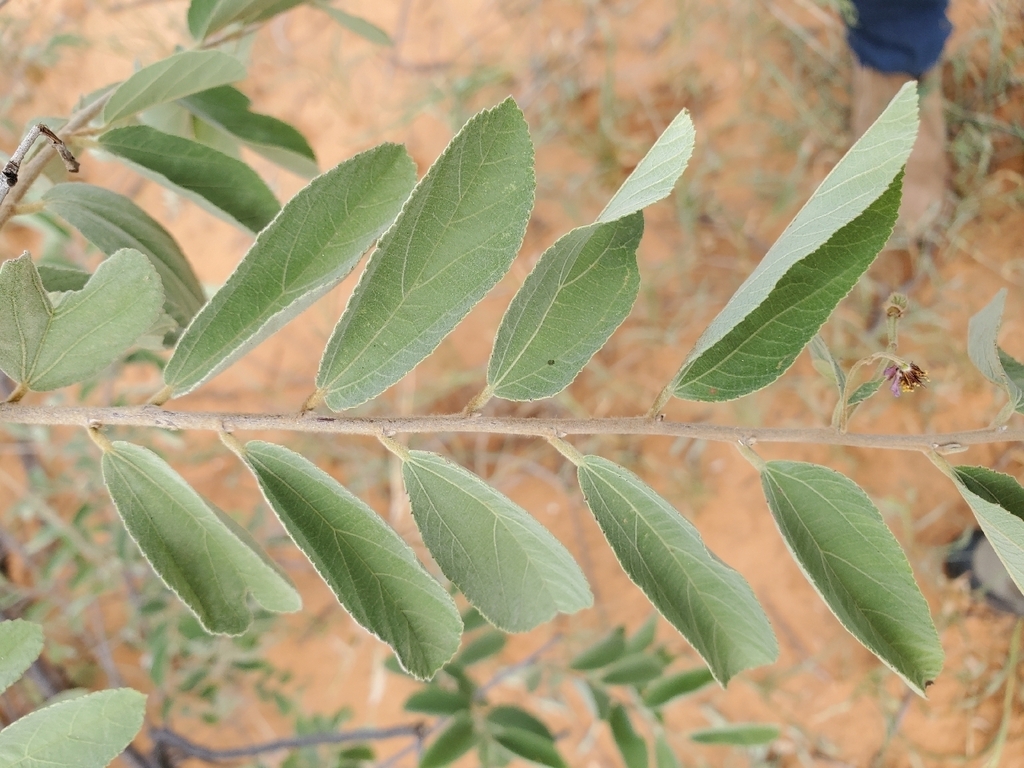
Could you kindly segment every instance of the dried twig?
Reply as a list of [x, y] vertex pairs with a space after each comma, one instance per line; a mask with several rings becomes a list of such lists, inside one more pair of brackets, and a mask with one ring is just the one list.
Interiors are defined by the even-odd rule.
[[32, 127], [28, 132], [0, 173], [0, 204], [5, 199], [8, 193], [19, 181], [20, 166], [29, 150], [40, 135], [48, 139], [63, 161], [69, 173], [77, 173], [80, 167], [79, 163], [63, 141], [48, 127], [41, 123]]
[[[11, 158], [11, 162], [17, 161], [14, 171], [14, 184], [8, 177], [8, 164], [0, 175], [0, 218], [1, 229], [14, 214], [16, 205], [41, 173], [51, 157], [50, 152], [57, 148], [51, 136], [62, 144], [61, 136], [68, 137], [84, 127], [100, 113], [112, 94], [111, 90], [73, 114], [65, 125], [55, 134], [47, 128], [45, 135], [50, 139], [52, 147], [45, 147], [38, 153], [21, 170], [20, 165], [32, 143], [39, 134], [33, 135], [31, 130]], [[67, 166], [69, 160], [61, 154]], [[77, 171], [77, 160], [75, 164]]]

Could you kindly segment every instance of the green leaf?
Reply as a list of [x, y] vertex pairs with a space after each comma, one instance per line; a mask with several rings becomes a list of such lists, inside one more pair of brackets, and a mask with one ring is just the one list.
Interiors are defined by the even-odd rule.
[[741, 723], [699, 730], [690, 734], [690, 739], [698, 743], [737, 746], [756, 746], [769, 743], [779, 737], [779, 728], [771, 724]]
[[[723, 401], [741, 397], [769, 385], [783, 374], [865, 272], [889, 238], [898, 214], [902, 176], [901, 171], [887, 190], [854, 220], [835, 232], [829, 240], [778, 276], [769, 264], [771, 251], [700, 338], [673, 381], [673, 393], [684, 400]], [[746, 313], [719, 337], [720, 319], [740, 312], [737, 302], [761, 297], [757, 280], [771, 281], [768, 295], [759, 304], [743, 303]]]
[[263, 494], [290, 534], [349, 613], [362, 626], [393, 648], [403, 667], [419, 679], [431, 678], [458, 650], [462, 624], [452, 598], [423, 568], [408, 545], [370, 508], [305, 458], [283, 447], [253, 440], [246, 445], [244, 457], [258, 479]]
[[36, 358], [47, 334], [53, 309], [30, 255], [26, 251], [18, 258], [0, 262], [0, 326], [6, 331], [0, 335], [0, 369], [16, 382], [25, 383], [32, 377]]
[[247, 73], [246, 69], [238, 59], [219, 51], [209, 50], [205, 51], [182, 51], [137, 71], [116, 89], [104, 107], [102, 120], [109, 124], [157, 105], [167, 103], [200, 91], [244, 79]]
[[610, 696], [605, 687], [590, 680], [585, 680], [583, 683], [585, 692], [589, 695], [591, 705], [594, 716], [600, 719], [608, 719], [611, 709], [611, 701]]
[[701, 689], [713, 681], [713, 676], [707, 668], [702, 667], [680, 672], [653, 683], [644, 693], [643, 699], [645, 704], [650, 707], [659, 707], [680, 696], [688, 695]]
[[335, 765], [335, 768], [366, 768], [366, 763], [374, 760], [375, 756], [374, 750], [367, 745], [360, 745], [341, 750], [338, 754], [338, 761]]
[[350, 408], [374, 397], [401, 378], [430, 353], [507, 271], [523, 239], [532, 206], [534, 192], [533, 149], [524, 116], [511, 98], [475, 116], [460, 131], [416, 187], [392, 228], [382, 237], [325, 349], [317, 377], [318, 390], [333, 411]]
[[615, 661], [624, 655], [626, 648], [624, 627], [620, 626], [611, 631], [608, 635], [579, 654], [570, 663], [570, 668], [581, 671], [600, 669]]
[[384, 144], [353, 157], [312, 181], [286, 204], [279, 215], [259, 236], [231, 276], [182, 336], [165, 371], [164, 382], [178, 394], [187, 393], [252, 349], [338, 284], [352, 270], [363, 253], [397, 215], [415, 181], [415, 166], [401, 145]]
[[13, 379], [36, 391], [48, 391], [84, 380], [104, 369], [126, 351], [137, 338], [148, 330], [157, 319], [163, 300], [160, 279], [147, 257], [131, 249], [122, 249], [103, 262], [81, 291], [60, 294], [54, 305], [44, 290], [36, 267], [27, 253], [0, 266], [0, 326], [6, 330], [0, 336], [0, 368]]
[[925, 600], [918, 589], [905, 555], [870, 499], [854, 482], [829, 468], [800, 462], [768, 461], [761, 473], [764, 494], [784, 540], [803, 572], [845, 628], [920, 695], [941, 671], [943, 652]]
[[680, 768], [680, 765], [672, 749], [663, 733], [658, 733], [655, 742], [655, 762], [656, 768]]
[[179, 136], [190, 139], [196, 138], [196, 120], [186, 109], [176, 102], [171, 102], [151, 107], [138, 115], [138, 122], [165, 133]]
[[[999, 348], [999, 359], [1005, 373], [1012, 383], [1019, 389], [1024, 390], [1024, 365], [1006, 353], [1003, 349]], [[1021, 411], [1020, 406], [1017, 410]]]
[[626, 768], [648, 768], [648, 755], [647, 746], [644, 740], [635, 730], [624, 707], [620, 704], [615, 704], [610, 711], [609, 722], [614, 740], [624, 761]]
[[393, 45], [391, 38], [385, 31], [368, 21], [360, 17], [351, 15], [324, 2], [317, 2], [316, 7], [328, 14], [333, 20], [346, 29], [363, 38], [378, 45], [385, 46]]
[[670, 386], [678, 397], [699, 400], [725, 400], [739, 397], [771, 383], [784, 372], [875, 257], [891, 232], [899, 206], [901, 170], [913, 146], [918, 125], [916, 87], [912, 82], [905, 85], [881, 115], [833, 169], [762, 260], [696, 342]]
[[121, 248], [134, 248], [148, 257], [157, 271], [165, 292], [165, 311], [182, 326], [186, 326], [206, 300], [201, 286], [190, 264], [171, 235], [155, 220], [128, 198], [106, 189], [83, 183], [56, 184], [41, 197], [48, 209], [65, 220], [101, 251], [109, 256]]
[[846, 386], [846, 376], [841, 366], [821, 336], [816, 334], [807, 346], [814, 368], [824, 377], [835, 383], [840, 393], [844, 393]]
[[1016, 380], [1008, 375], [1003, 363], [1004, 359], [1010, 357], [997, 346], [997, 338], [1001, 323], [1007, 291], [1004, 287], [995, 296], [987, 306], [970, 318], [968, 329], [968, 353], [972, 362], [984, 376], [1003, 390], [1008, 395], [1009, 401], [998, 423], [1004, 422], [1014, 410], [1024, 410], [1024, 390]]
[[962, 465], [954, 468], [956, 485], [963, 498], [967, 501], [987, 538], [1013, 581], [1020, 589], [1024, 590], [1024, 517], [1024, 490], [1016, 479], [1009, 475], [983, 467]]
[[250, 111], [251, 100], [243, 93], [232, 86], [222, 86], [194, 94], [179, 101], [189, 112], [234, 137], [268, 159], [294, 172], [307, 177], [316, 175], [318, 171], [314, 152], [302, 134], [289, 124], [270, 116]]
[[404, 707], [405, 711], [441, 716], [450, 715], [470, 709], [471, 697], [463, 692], [451, 691], [430, 685], [414, 693], [406, 700]]
[[441, 732], [433, 742], [423, 753], [418, 768], [440, 768], [453, 762], [472, 748], [477, 741], [477, 736], [471, 719], [468, 714], [460, 714]]
[[598, 222], [610, 222], [638, 211], [668, 196], [685, 169], [692, 153], [695, 135], [693, 124], [687, 111], [683, 110], [673, 120], [609, 202], [598, 218]]
[[852, 407], [860, 404], [878, 392], [885, 379], [881, 378], [876, 378], [858, 386], [850, 396], [847, 402], [848, 407]]
[[498, 653], [505, 647], [507, 640], [505, 633], [493, 630], [472, 640], [459, 652], [454, 661], [462, 666], [466, 667], [490, 657]]
[[502, 705], [493, 708], [488, 714], [486, 719], [490, 724], [504, 728], [512, 728], [532, 733], [550, 742], [554, 741], [554, 737], [544, 723], [522, 708], [512, 705]]
[[774, 661], [779, 650], [768, 621], [746, 580], [707, 549], [695, 527], [633, 473], [603, 458], [587, 455], [578, 466], [578, 478], [584, 497], [624, 570], [666, 619], [681, 632], [709, 666], [716, 679], [724, 685], [739, 671]]
[[413, 515], [425, 544], [444, 574], [495, 627], [512, 632], [526, 631], [551, 619], [557, 612], [572, 613], [592, 605], [593, 598], [583, 574], [567, 550], [527, 512], [473, 474], [438, 455], [421, 451], [411, 451], [404, 462], [403, 473]]
[[390, 672], [408, 677], [412, 677], [401, 665], [395, 656], [390, 656], [383, 662], [383, 666]]
[[42, 651], [44, 639], [42, 627], [37, 624], [19, 619], [0, 622], [0, 694], [23, 675]]
[[461, 615], [465, 632], [470, 632], [481, 627], [488, 626], [486, 619], [482, 616], [476, 608], [470, 606], [467, 610], [463, 611]]
[[443, 667], [443, 672], [453, 679], [457, 685], [459, 691], [473, 697], [476, 693], [477, 687], [472, 678], [468, 676], [463, 668], [460, 664], [454, 662], [450, 662]]
[[104, 452], [102, 460], [103, 477], [109, 493], [129, 533], [161, 579], [194, 613], [206, 630], [212, 633], [238, 635], [250, 626], [253, 618], [245, 597], [248, 593], [268, 611], [293, 612], [301, 609], [301, 599], [287, 576], [259, 547], [248, 532], [224, 513], [200, 497], [183, 478], [152, 451], [120, 440]]
[[600, 679], [604, 684], [624, 684], [640, 686], [660, 676], [664, 669], [664, 663], [659, 659], [648, 654], [640, 653], [624, 657], [609, 666]]
[[625, 646], [625, 652], [628, 654], [638, 653], [648, 648], [654, 640], [658, 623], [658, 615], [656, 613], [651, 615], [645, 623], [630, 637]]
[[71, 266], [40, 261], [36, 264], [37, 270], [45, 291], [50, 292], [58, 292], [77, 291], [82, 289], [88, 281], [91, 274], [84, 270]]
[[234, 137], [217, 127], [198, 117], [192, 115], [182, 108], [188, 117], [191, 127], [191, 135], [184, 138], [193, 138], [200, 143], [235, 159], [242, 160], [241, 152], [238, 141]]
[[187, 15], [188, 26], [193, 38], [199, 41], [233, 23], [247, 24], [266, 19], [300, 4], [303, 0], [192, 0]]
[[97, 692], [50, 705], [24, 716], [0, 732], [0, 765], [21, 768], [104, 768], [125, 749], [141, 728], [145, 712], [146, 697], [137, 691], [123, 688]]
[[636, 251], [643, 233], [643, 214], [638, 212], [622, 219], [575, 229], [561, 238], [544, 253], [510, 304], [497, 333], [488, 369], [488, 386], [496, 396], [511, 400], [534, 400], [555, 395], [571, 383], [591, 358], [629, 314], [639, 290], [640, 278], [636, 260]]
[[492, 735], [495, 741], [515, 755], [536, 764], [548, 766], [552, 768], [568, 768], [566, 764], [556, 748], [552, 740], [542, 737], [531, 731], [514, 728], [501, 728], [495, 730]]
[[129, 163], [135, 170], [195, 202], [211, 212], [252, 232], [259, 232], [275, 217], [280, 207], [272, 192], [254, 170], [243, 162], [195, 141], [163, 133], [147, 126], [128, 126], [107, 131], [98, 138], [99, 147]]

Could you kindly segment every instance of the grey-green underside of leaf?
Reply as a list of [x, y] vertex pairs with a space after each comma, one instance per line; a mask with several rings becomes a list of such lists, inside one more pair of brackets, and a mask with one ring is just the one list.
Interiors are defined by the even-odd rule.
[[1004, 287], [993, 298], [988, 305], [970, 318], [968, 329], [968, 353], [973, 364], [991, 382], [1005, 391], [1010, 400], [1006, 413], [1007, 418], [1010, 411], [1024, 409], [1024, 390], [1017, 382], [1017, 377], [1010, 376], [1003, 363], [1008, 357], [1013, 369], [1019, 372], [1020, 366], [998, 347], [997, 339], [1002, 319], [1007, 291]]
[[271, 190], [252, 168], [243, 162], [198, 142], [158, 131], [147, 126], [129, 126], [108, 131], [98, 138], [99, 147], [125, 161], [140, 173], [184, 195], [204, 208], [254, 233], [263, 229], [281, 209]]
[[692, 153], [695, 137], [694, 127], [687, 110], [679, 112], [613, 197], [599, 216], [597, 222], [610, 222], [639, 211], [668, 196], [685, 169]]
[[178, 394], [187, 393], [229, 365], [294, 318], [346, 277], [372, 242], [395, 220], [415, 181], [415, 168], [403, 146], [384, 144], [360, 154], [319, 176], [294, 196], [260, 235], [228, 280], [186, 330], [164, 372], [164, 381]]
[[593, 597], [578, 565], [560, 542], [523, 509], [466, 470], [435, 454], [413, 450], [403, 464], [403, 474], [412, 512], [426, 546], [444, 574], [495, 627], [512, 632], [526, 631], [549, 620], [558, 612], [572, 613], [592, 605]]
[[295, 542], [312, 563], [339, 600], [358, 623], [393, 648], [403, 668], [420, 679], [428, 679], [457, 652], [463, 624], [452, 598], [423, 568], [408, 545], [367, 506], [336, 481], [301, 456], [276, 445], [255, 441], [247, 443], [244, 454], [267, 500]]
[[725, 401], [749, 394], [771, 384], [786, 371], [871, 264], [890, 236], [899, 210], [902, 179], [901, 171], [882, 195], [854, 220], [833, 234], [825, 244], [790, 268], [771, 290], [768, 296], [718, 341], [683, 366], [673, 382], [673, 394], [683, 399], [705, 401]]
[[42, 198], [48, 209], [66, 221], [108, 256], [122, 248], [134, 248], [148, 257], [157, 270], [165, 293], [165, 310], [184, 328], [205, 302], [203, 290], [190, 264], [171, 235], [155, 220], [128, 198], [106, 189], [82, 183], [56, 185], [46, 192]]
[[629, 314], [639, 290], [640, 277], [636, 262], [636, 251], [643, 233], [643, 214], [638, 212], [618, 220], [575, 229], [561, 238], [544, 253], [512, 301], [499, 327], [488, 369], [488, 383], [496, 396], [511, 400], [533, 400], [553, 396], [568, 385]]
[[20, 619], [0, 621], [0, 694], [23, 675], [41, 653], [44, 640], [42, 626]]
[[46, 293], [34, 264], [27, 253], [0, 266], [0, 326], [6, 330], [0, 337], [0, 368], [15, 380], [36, 391], [48, 391], [82, 381], [104, 369], [128, 349], [135, 340], [153, 325], [164, 302], [160, 280], [150, 261], [138, 251], [123, 249], [104, 261], [80, 291], [60, 295], [54, 305]]
[[246, 67], [235, 58], [223, 52], [210, 50], [197, 51], [181, 51], [144, 68], [132, 75], [113, 92], [104, 107], [103, 113], [104, 123], [112, 123], [156, 105], [167, 103], [196, 92], [244, 79], [246, 75]]
[[391, 38], [385, 31], [361, 17], [352, 15], [330, 5], [327, 0], [315, 0], [314, 5], [329, 15], [333, 20], [346, 29], [363, 38], [378, 45], [389, 46], [393, 44]]
[[329, 408], [338, 411], [361, 404], [383, 392], [425, 358], [507, 271], [523, 239], [534, 196], [533, 149], [525, 119], [512, 99], [473, 117], [452, 141], [416, 187], [392, 228], [382, 237], [324, 351], [315, 383]]
[[0, 765], [11, 768], [104, 768], [124, 750], [141, 728], [145, 714], [146, 697], [137, 691], [123, 688], [101, 691], [43, 707], [19, 719], [0, 732]]
[[768, 620], [745, 579], [706, 548], [697, 530], [635, 474], [603, 458], [588, 455], [578, 466], [578, 477], [585, 499], [625, 572], [663, 615], [682, 634], [706, 662], [717, 680], [723, 685], [742, 670], [773, 662], [779, 650]]
[[250, 594], [268, 610], [280, 612], [297, 611], [302, 602], [287, 576], [259, 547], [250, 535], [228, 516], [205, 501], [168, 465], [150, 450], [124, 442], [116, 442], [102, 457], [103, 481], [128, 531], [161, 579], [195, 614], [206, 629], [212, 633], [238, 635], [245, 631], [252, 622], [252, 615], [245, 597]]
[[798, 462], [771, 461], [762, 470], [762, 486], [771, 511], [790, 552], [816, 590], [843, 626], [920, 695], [942, 670], [943, 654], [936, 630], [903, 551], [866, 494], [848, 478], [826, 467]]

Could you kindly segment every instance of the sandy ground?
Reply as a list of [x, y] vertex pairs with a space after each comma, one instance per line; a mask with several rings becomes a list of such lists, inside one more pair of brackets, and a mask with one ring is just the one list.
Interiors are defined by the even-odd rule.
[[[455, 412], [480, 389], [494, 331], [510, 298], [544, 248], [572, 226], [588, 222], [679, 108], [690, 109], [698, 132], [696, 153], [674, 198], [650, 209], [639, 259], [645, 287], [631, 317], [570, 389], [550, 403], [488, 405], [494, 413], [628, 415], [644, 413], [700, 332], [846, 148], [849, 62], [838, 17], [807, 0], [610, 2], [448, 0], [375, 3], [360, 0], [343, 4], [394, 34], [394, 49], [373, 47], [303, 7], [271, 23], [255, 40], [246, 90], [258, 110], [290, 120], [309, 138], [324, 169], [385, 139], [404, 142], [423, 173], [466, 117], [512, 93], [526, 112], [537, 148], [538, 198], [524, 247], [509, 275], [413, 375], [358, 412]], [[940, 574], [943, 549], [969, 523], [970, 513], [922, 456], [806, 446], [764, 446], [763, 456], [822, 462], [853, 477], [874, 499], [906, 549], [940, 631], [947, 666], [925, 700], [907, 695], [904, 686], [841, 628], [792, 563], [766, 510], [756, 474], [730, 446], [661, 439], [593, 438], [576, 445], [630, 465], [696, 524], [710, 547], [748, 578], [774, 625], [782, 650], [777, 664], [741, 675], [727, 690], [707, 690], [667, 709], [666, 728], [684, 765], [748, 765], [749, 754], [690, 744], [685, 734], [716, 719], [778, 723], [783, 733], [772, 756], [777, 765], [982, 766], [1003, 714], [1004, 667], [1013, 620], [978, 606]], [[960, 201], [946, 241], [932, 258], [920, 258], [901, 350], [929, 370], [929, 388], [899, 401], [879, 396], [858, 413], [854, 429], [899, 432], [970, 428], [986, 425], [1002, 403], [966, 357], [966, 320], [1004, 286], [1011, 288], [1002, 335], [1008, 352], [1024, 357], [1024, 264], [1018, 244], [1024, 217], [1024, 153], [997, 131], [972, 142], [971, 124], [954, 123]], [[184, 2], [89, 3], [82, 0], [49, 0], [31, 5], [14, 0], [4, 34], [5, 149], [14, 146], [22, 124], [37, 114], [65, 114], [81, 94], [120, 78], [185, 43]], [[411, 440], [413, 446], [442, 451], [492, 481], [554, 531], [582, 563], [598, 600], [595, 608], [512, 640], [488, 669], [515, 662], [558, 632], [565, 636], [545, 657], [557, 664], [617, 623], [639, 626], [652, 611], [621, 571], [585, 508], [565, 463], [546, 446], [525, 440], [440, 436]], [[381, 669], [386, 649], [353, 624], [293, 549], [277, 549], [306, 598], [304, 614], [283, 620], [271, 636], [270, 660], [293, 674], [291, 684], [307, 714], [352, 707], [356, 726], [408, 722], [400, 707], [412, 684]], [[945, 72], [946, 98], [989, 119], [1024, 122], [1024, 21], [1011, 3], [953, 0], [956, 31]], [[310, 394], [317, 359], [354, 283], [355, 275], [289, 327], [177, 406], [196, 409], [293, 410]], [[87, 155], [82, 177], [127, 193], [172, 231], [207, 286], [220, 285], [247, 248], [251, 238], [116, 166]], [[713, 406], [673, 401], [666, 410], [673, 419], [787, 426], [826, 424], [834, 401], [829, 387], [803, 358], [776, 386], [736, 403]], [[381, 447], [359, 438], [331, 441], [271, 435], [312, 457], [368, 500], [413, 542], [418, 541], [392, 466]], [[254, 483], [231, 457], [202, 435], [159, 443], [170, 462], [211, 499], [247, 519], [260, 504]], [[619, 759], [604, 729], [591, 732], [574, 688], [552, 682], [532, 697], [512, 684], [495, 697], [532, 703], [564, 737], [560, 747], [573, 766], [615, 766]], [[849, 362], [880, 347], [880, 337], [869, 330], [875, 299], [895, 269], [883, 265], [841, 305], [825, 336]], [[217, 727], [186, 726], [197, 740], [228, 747], [287, 734], [291, 723], [268, 705], [249, 699]], [[964, 459], [1022, 476], [1024, 452], [1006, 445], [972, 450]], [[1014, 700], [1003, 766], [1024, 764], [1020, 700]], [[145, 690], [153, 685], [127, 643], [115, 649], [125, 680]], [[253, 158], [282, 201], [300, 188], [303, 180]], [[11, 226], [0, 241], [4, 258], [36, 243], [31, 232]], [[697, 657], [664, 622], [657, 639], [689, 665]], [[62, 46], [51, 69], [44, 58], [55, 33], [76, 35], [89, 44]], [[142, 377], [116, 392], [138, 402], [155, 387]], [[0, 500], [9, 502], [23, 479], [7, 454], [9, 478]], [[1017, 85], [998, 88], [999, 66], [1006, 65]]]

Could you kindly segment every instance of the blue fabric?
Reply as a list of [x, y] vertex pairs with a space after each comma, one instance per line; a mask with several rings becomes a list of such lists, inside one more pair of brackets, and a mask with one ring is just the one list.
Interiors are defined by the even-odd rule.
[[887, 73], [905, 73], [918, 77], [937, 64], [952, 27], [946, 16], [948, 0], [853, 0], [857, 14], [856, 23], [848, 28], [848, 42], [863, 66]]

